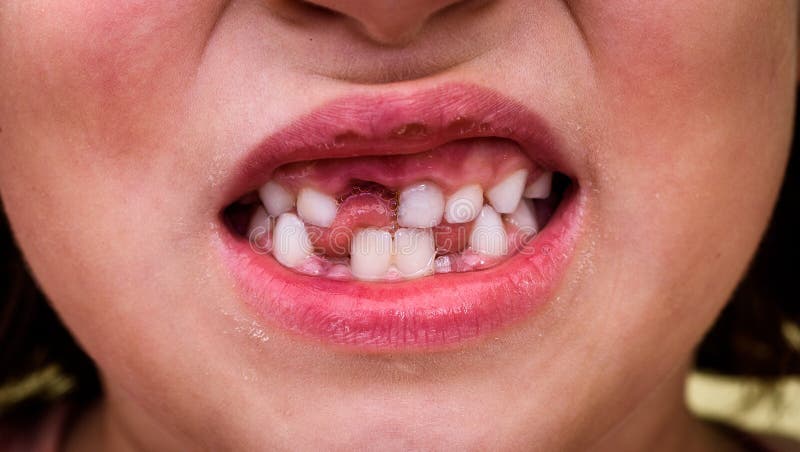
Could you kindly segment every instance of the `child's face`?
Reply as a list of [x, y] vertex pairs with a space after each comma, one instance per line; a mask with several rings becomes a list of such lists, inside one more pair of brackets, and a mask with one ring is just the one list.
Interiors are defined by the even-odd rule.
[[[640, 2], [629, 0], [413, 2], [319, 1], [339, 15], [293, 1], [84, 1], [40, 2], [7, 0], [0, 4], [0, 192], [14, 231], [34, 273], [60, 315], [101, 369], [114, 421], [133, 430], [158, 425], [161, 433], [219, 450], [222, 443], [239, 450], [296, 446], [369, 446], [374, 438], [390, 438], [405, 448], [494, 447], [537, 444], [551, 451], [594, 441], [644, 401], [689, 362], [691, 351], [740, 278], [767, 222], [786, 161], [794, 102], [797, 3], [789, 0]], [[409, 99], [432, 87], [486, 86], [528, 108], [548, 123], [581, 202], [582, 217], [574, 222], [575, 245], [564, 249], [564, 265], [539, 307], [502, 328], [441, 349], [366, 350], [364, 344], [344, 349], [303, 331], [287, 332], [283, 316], [255, 312], [239, 277], [246, 270], [230, 266], [231, 232], [219, 215], [232, 200], [243, 158], [268, 137], [331, 100], [346, 106], [354, 94], [381, 107], [380, 98]], [[423, 278], [403, 284], [422, 293], [438, 284], [481, 289], [481, 272]], [[281, 283], [260, 294], [266, 306], [296, 279], [283, 267], [264, 264], [260, 278]], [[520, 266], [507, 266], [508, 283], [496, 299], [536, 292], [536, 280], [517, 278]], [[327, 303], [296, 290], [282, 304]], [[353, 281], [334, 286], [347, 293]], [[386, 303], [402, 303], [386, 292]]]

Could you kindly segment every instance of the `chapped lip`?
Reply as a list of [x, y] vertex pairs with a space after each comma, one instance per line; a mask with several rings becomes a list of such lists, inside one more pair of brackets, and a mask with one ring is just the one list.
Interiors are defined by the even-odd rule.
[[475, 272], [441, 274], [399, 283], [375, 283], [333, 280], [299, 274], [278, 264], [272, 257], [256, 254], [247, 241], [228, 232], [221, 234], [220, 249], [245, 305], [262, 323], [327, 343], [361, 351], [429, 351], [457, 345], [487, 335], [531, 316], [552, 299], [570, 263], [582, 223], [584, 200], [575, 175], [548, 124], [538, 115], [517, 102], [487, 88], [473, 85], [449, 84], [415, 92], [344, 97], [319, 108], [265, 139], [241, 160], [228, 186], [227, 197], [231, 202], [263, 185], [278, 166], [291, 162], [327, 158], [418, 153], [455, 140], [494, 136], [514, 141], [536, 165], [567, 175], [574, 181], [554, 216], [527, 249], [495, 267]]

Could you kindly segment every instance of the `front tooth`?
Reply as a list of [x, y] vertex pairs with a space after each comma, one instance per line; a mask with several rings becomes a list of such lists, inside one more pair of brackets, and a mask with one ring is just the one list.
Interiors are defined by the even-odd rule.
[[512, 213], [506, 216], [506, 220], [525, 234], [536, 234], [539, 230], [539, 223], [536, 216], [534, 208], [533, 201], [524, 198], [519, 204], [516, 210]]
[[354, 236], [351, 243], [351, 256], [350, 265], [353, 276], [358, 279], [367, 281], [381, 279], [390, 268], [392, 255], [392, 235], [387, 231], [374, 228], [366, 228], [358, 231]]
[[441, 221], [444, 213], [445, 203], [444, 196], [441, 189], [435, 184], [431, 182], [425, 182], [407, 187], [401, 191], [399, 196], [398, 219], [398, 224], [402, 227], [429, 228], [438, 225]]
[[304, 188], [299, 191], [297, 202], [297, 210], [298, 214], [302, 220], [313, 225], [327, 228], [332, 225], [337, 214], [337, 203], [334, 198], [326, 194], [311, 188]]
[[312, 253], [312, 247], [304, 224], [302, 220], [294, 214], [290, 213], [284, 213], [279, 216], [275, 228], [273, 236], [273, 255], [280, 263], [287, 267], [294, 268], [302, 264]]
[[448, 223], [455, 224], [470, 222], [476, 218], [483, 204], [483, 189], [479, 184], [464, 186], [448, 197], [445, 209], [445, 219]]
[[400, 228], [395, 232], [394, 239], [394, 265], [403, 276], [407, 278], [416, 278], [433, 274], [436, 251], [433, 233], [432, 229], [404, 228]]
[[546, 199], [551, 195], [553, 172], [547, 172], [540, 176], [525, 189], [523, 196], [530, 199]]
[[273, 181], [269, 181], [259, 189], [259, 196], [268, 213], [272, 216], [276, 217], [284, 213], [289, 211], [294, 207], [295, 201], [293, 194], [279, 184]]
[[500, 216], [491, 206], [484, 206], [473, 224], [473, 228], [470, 237], [470, 245], [471, 249], [480, 254], [491, 256], [502, 256], [508, 253], [508, 241], [506, 232]]
[[527, 178], [528, 172], [526, 169], [521, 169], [512, 173], [493, 187], [487, 193], [487, 198], [496, 212], [503, 213], [510, 213], [515, 210], [522, 196]]

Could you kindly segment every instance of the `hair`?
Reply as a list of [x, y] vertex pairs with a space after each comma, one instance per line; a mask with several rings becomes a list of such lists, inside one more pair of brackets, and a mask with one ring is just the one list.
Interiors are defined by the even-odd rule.
[[[800, 222], [793, 211], [800, 203], [800, 152], [797, 148], [798, 128], [796, 124], [794, 143], [783, 186], [772, 220], [746, 276], [697, 350], [695, 363], [698, 370], [733, 376], [754, 376], [769, 382], [788, 375], [800, 375], [800, 286], [793, 280], [798, 253], [797, 231], [800, 231]], [[6, 218], [0, 208], [0, 421], [6, 422], [37, 418], [43, 411], [57, 403], [64, 402], [76, 406], [85, 406], [100, 397], [101, 387], [96, 368], [59, 319], [34, 281], [14, 240]]]

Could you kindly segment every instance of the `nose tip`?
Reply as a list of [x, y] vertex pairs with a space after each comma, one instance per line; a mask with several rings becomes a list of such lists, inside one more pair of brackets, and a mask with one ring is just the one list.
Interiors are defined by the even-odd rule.
[[464, 0], [406, 0], [402, 1], [392, 0], [307, 0], [307, 2], [336, 12], [354, 21], [371, 40], [384, 45], [397, 45], [409, 42], [424, 26], [427, 21], [438, 12]]

